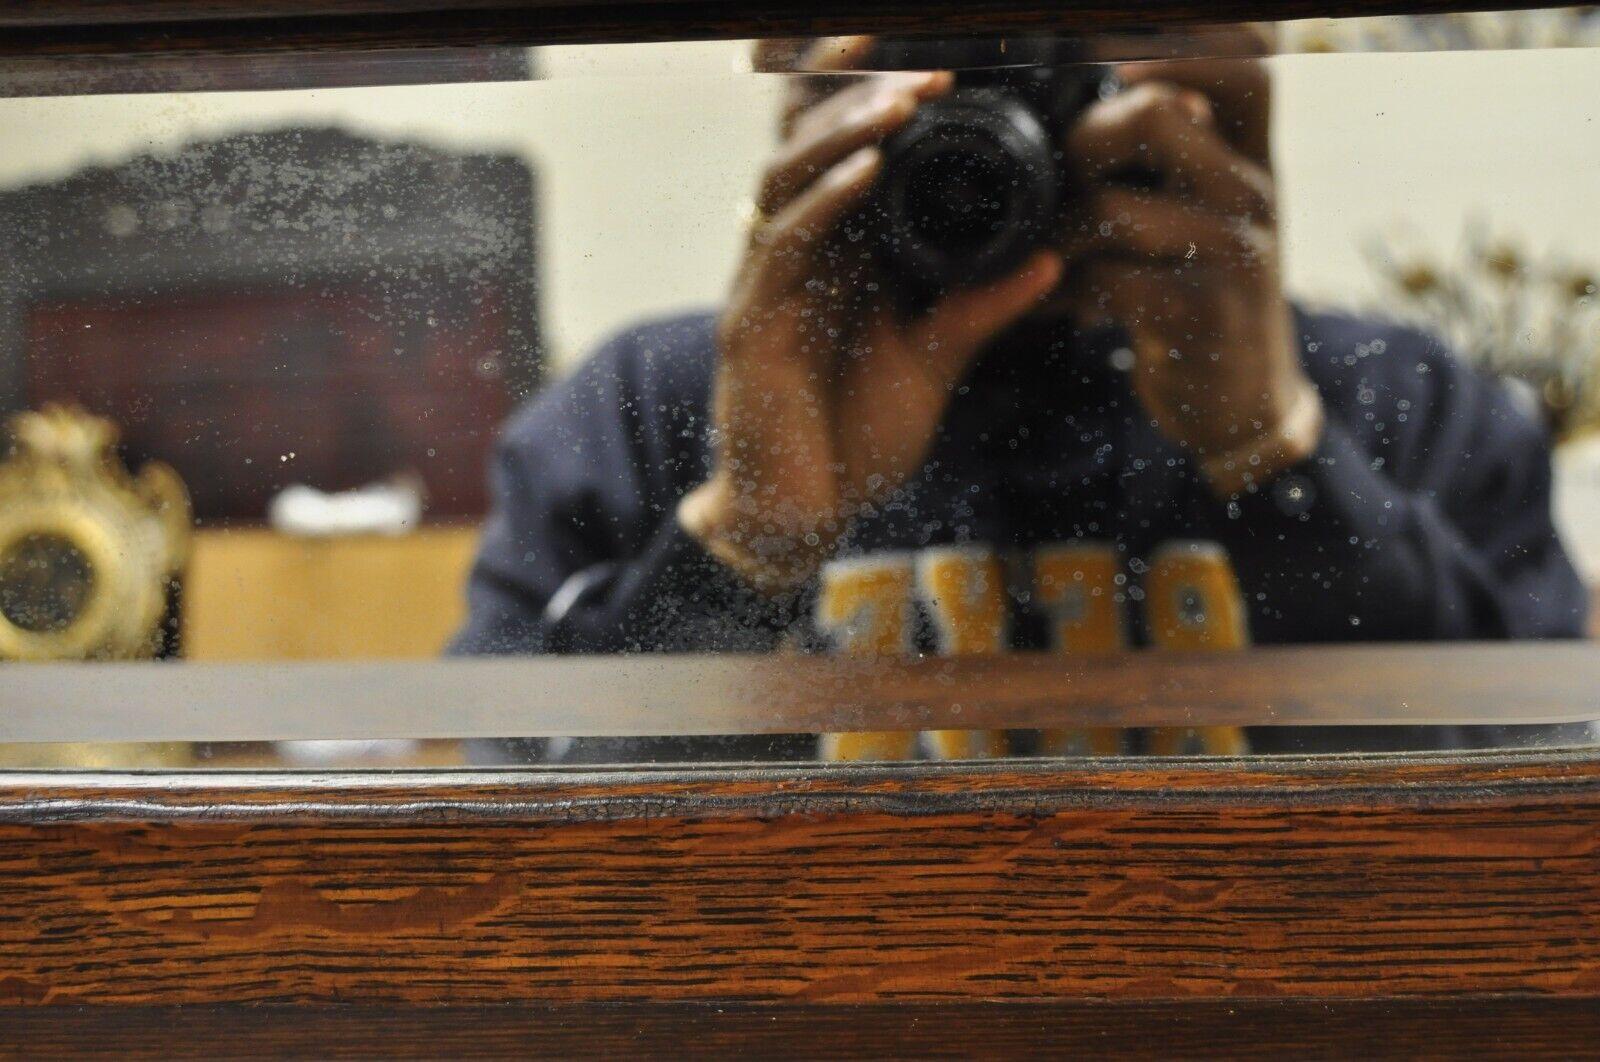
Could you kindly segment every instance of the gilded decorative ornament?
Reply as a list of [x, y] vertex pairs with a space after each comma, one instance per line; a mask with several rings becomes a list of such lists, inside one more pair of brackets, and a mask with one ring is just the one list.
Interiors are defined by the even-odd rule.
[[10, 419], [11, 451], [0, 467], [0, 660], [126, 659], [152, 656], [158, 645], [170, 587], [187, 560], [192, 514], [187, 493], [175, 470], [153, 461], [133, 477], [115, 455], [116, 427], [109, 421], [72, 408], [51, 405]]

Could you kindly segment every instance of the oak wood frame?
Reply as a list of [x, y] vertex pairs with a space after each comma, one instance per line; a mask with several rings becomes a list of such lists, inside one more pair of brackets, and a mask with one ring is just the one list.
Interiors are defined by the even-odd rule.
[[1600, 764], [1587, 754], [1554, 753], [664, 770], [295, 775], [0, 775], [0, 1017], [31, 1050], [68, 1052], [102, 1035], [129, 1051], [196, 1050], [254, 1028], [275, 1051], [421, 1051], [422, 1047], [560, 1053], [625, 1045], [668, 1054], [690, 1026], [722, 1047], [866, 1054], [1086, 1047], [1119, 1035], [1118, 1051], [1229, 1053], [1296, 1048], [1399, 1054], [1484, 1038], [1507, 1050], [1556, 1056], [1582, 1050], [1600, 1025]]

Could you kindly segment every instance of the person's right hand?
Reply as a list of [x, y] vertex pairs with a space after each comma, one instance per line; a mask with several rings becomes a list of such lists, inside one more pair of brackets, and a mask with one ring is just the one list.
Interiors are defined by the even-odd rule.
[[[786, 117], [784, 141], [765, 173], [758, 198], [759, 216], [716, 331], [719, 360], [713, 393], [713, 469], [707, 482], [688, 495], [679, 508], [679, 522], [713, 554], [763, 591], [778, 592], [809, 579], [860, 508], [888, 494], [919, 468], [961, 377], [979, 350], [1055, 288], [1062, 266], [1055, 252], [1041, 252], [1008, 277], [946, 295], [925, 314], [906, 320], [888, 294], [870, 251], [870, 219], [860, 216], [882, 165], [881, 144], [908, 121], [919, 104], [949, 91], [949, 73], [884, 73], [853, 78], [849, 86], [818, 101], [805, 100]], [[818, 41], [804, 67], [847, 71], [859, 65], [871, 47], [870, 37]]]

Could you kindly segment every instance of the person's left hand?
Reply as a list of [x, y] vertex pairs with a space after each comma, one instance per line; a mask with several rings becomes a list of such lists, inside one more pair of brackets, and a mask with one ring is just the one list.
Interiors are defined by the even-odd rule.
[[[1162, 433], [1194, 454], [1214, 492], [1227, 496], [1268, 479], [1311, 454], [1320, 438], [1324, 416], [1319, 397], [1300, 364], [1292, 317], [1281, 287], [1272, 176], [1267, 151], [1268, 84], [1265, 69], [1252, 60], [1134, 64], [1120, 70], [1127, 89], [1088, 108], [1069, 134], [1069, 151], [1086, 192], [1085, 211], [1068, 243], [1069, 277], [1080, 306], [1111, 316], [1128, 332], [1135, 356], [1134, 390]], [[1159, 175], [1152, 189], [1119, 184], [1115, 177], [1134, 169]]]

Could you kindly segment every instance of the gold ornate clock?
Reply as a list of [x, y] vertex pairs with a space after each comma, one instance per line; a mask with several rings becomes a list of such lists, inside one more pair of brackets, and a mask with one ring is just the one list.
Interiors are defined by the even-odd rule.
[[154, 655], [173, 580], [182, 569], [189, 549], [191, 514], [187, 491], [171, 467], [151, 461], [133, 477], [113, 452], [118, 429], [109, 421], [69, 407], [47, 406], [40, 411], [19, 414], [10, 419], [11, 450], [0, 468], [0, 659], [31, 660], [134, 658]]

